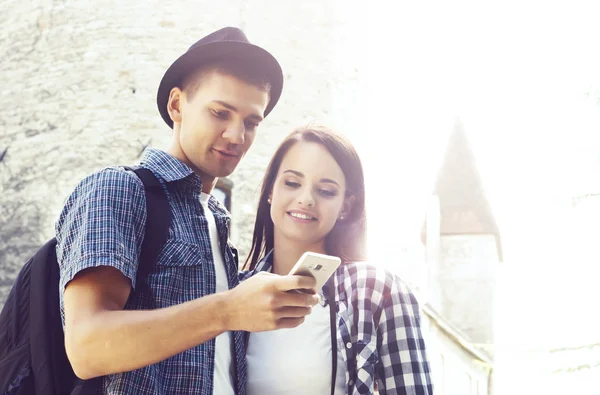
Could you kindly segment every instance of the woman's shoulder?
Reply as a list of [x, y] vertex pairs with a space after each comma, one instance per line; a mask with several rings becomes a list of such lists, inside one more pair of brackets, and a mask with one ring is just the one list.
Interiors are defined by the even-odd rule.
[[340, 271], [338, 275], [339, 283], [342, 283], [346, 293], [368, 295], [372, 297], [377, 294], [384, 298], [391, 297], [398, 297], [410, 303], [417, 303], [414, 294], [410, 288], [398, 274], [391, 271], [387, 268], [368, 261], [359, 261], [346, 263], [340, 266]]
[[373, 281], [382, 282], [389, 285], [395, 281], [401, 281], [400, 277], [386, 268], [368, 261], [356, 261], [352, 262], [347, 262], [340, 266], [343, 277], [347, 277], [363, 286]]

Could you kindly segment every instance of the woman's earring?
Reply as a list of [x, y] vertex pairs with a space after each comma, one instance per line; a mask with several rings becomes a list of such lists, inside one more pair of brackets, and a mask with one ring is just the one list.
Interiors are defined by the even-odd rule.
[[344, 218], [344, 217], [342, 214], [339, 218], [339, 220], [343, 220]]
[[268, 204], [271, 204], [271, 198], [268, 198]]

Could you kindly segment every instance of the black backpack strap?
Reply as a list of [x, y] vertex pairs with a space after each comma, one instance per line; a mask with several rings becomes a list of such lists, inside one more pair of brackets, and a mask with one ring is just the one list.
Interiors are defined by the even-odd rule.
[[330, 326], [332, 365], [331, 394], [334, 395], [336, 382], [337, 372], [337, 330], [336, 309], [335, 298], [334, 279], [333, 278], [324, 286], [324, 292], [326, 300], [329, 306], [330, 320]]
[[[172, 215], [167, 196], [161, 183], [151, 170], [137, 166], [132, 167], [124, 166], [126, 170], [134, 172], [140, 179], [144, 185], [146, 201], [146, 210], [147, 216], [145, 228], [145, 233], [141, 251], [140, 260], [136, 277], [137, 290], [144, 289], [150, 293], [145, 280], [156, 264], [157, 259], [160, 252], [168, 238], [170, 224]], [[101, 385], [101, 376], [90, 380], [81, 380], [77, 379], [74, 388], [71, 390], [70, 395], [85, 395], [91, 393]]]
[[136, 278], [136, 283], [143, 286], [147, 277], [155, 266], [159, 254], [168, 238], [171, 219], [171, 211], [167, 197], [162, 185], [152, 171], [142, 167], [137, 166], [124, 168], [135, 173], [144, 184], [146, 200], [146, 209], [147, 215], [144, 240], [142, 246], [140, 260]]
[[60, 389], [63, 382], [72, 383], [75, 378], [71, 369], [64, 369], [70, 366], [64, 348], [64, 337], [60, 314], [59, 287], [60, 273], [55, 251], [57, 239], [53, 238], [44, 245], [25, 265], [30, 265], [29, 290], [30, 294], [28, 315], [29, 321], [29, 345], [31, 364], [35, 386], [35, 394], [61, 394]]

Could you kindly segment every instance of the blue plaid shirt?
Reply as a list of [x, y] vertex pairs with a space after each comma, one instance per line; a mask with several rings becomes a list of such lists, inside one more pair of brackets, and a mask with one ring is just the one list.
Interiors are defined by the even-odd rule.
[[[406, 285], [395, 275], [374, 265], [363, 262], [355, 262], [340, 265], [333, 277], [338, 326], [337, 331], [338, 350], [346, 364], [347, 394], [359, 395], [374, 394], [376, 387], [379, 394], [423, 395], [433, 395], [433, 388], [429, 364], [426, 354], [424, 339], [421, 332], [418, 302]], [[272, 271], [272, 254], [268, 253], [259, 263], [254, 270], [239, 273], [241, 282], [259, 271]]]
[[[136, 274], [146, 222], [145, 196], [142, 183], [135, 174], [120, 168], [107, 168], [85, 178], [69, 197], [56, 225], [57, 245], [56, 249], [61, 275], [60, 290], [82, 269], [103, 265], [115, 267], [131, 280], [134, 290], [125, 307], [132, 310], [167, 307], [215, 293], [216, 281], [208, 224], [200, 200], [201, 180], [188, 166], [164, 152], [149, 148], [144, 154], [140, 165], [151, 170], [163, 183], [172, 211], [172, 220], [167, 241], [159, 256], [156, 267], [147, 279], [153, 298], [135, 291]], [[102, 380], [103, 394], [153, 394], [193, 394], [212, 395], [215, 352], [214, 339], [158, 363], [138, 370], [106, 376]], [[228, 242], [230, 215], [212, 196], [208, 203], [209, 209], [214, 213], [230, 289], [238, 285], [238, 271], [237, 258]], [[233, 362], [235, 366], [235, 384], [237, 394], [245, 394], [246, 368], [244, 338], [241, 332], [233, 332]], [[64, 302], [60, 292], [61, 313], [64, 323]]]

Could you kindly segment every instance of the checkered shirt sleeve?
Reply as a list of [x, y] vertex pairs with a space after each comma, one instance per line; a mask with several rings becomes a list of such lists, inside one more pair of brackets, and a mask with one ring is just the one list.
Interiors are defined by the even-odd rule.
[[431, 381], [430, 368], [425, 349], [425, 345], [420, 326], [419, 306], [415, 297], [405, 284], [397, 277], [388, 273], [384, 282], [374, 281], [374, 288], [380, 296], [379, 307], [379, 319], [377, 323], [377, 331], [381, 339], [378, 354], [381, 362], [377, 368], [377, 382], [380, 394], [432, 395], [433, 391], [433, 386]]
[[108, 168], [91, 175], [82, 180], [68, 199], [56, 225], [57, 254], [61, 275], [60, 285], [62, 290], [77, 273], [87, 268], [102, 265], [115, 267], [131, 280], [134, 288], [137, 263], [144, 235], [146, 216], [143, 183], [132, 173], [113, 168]]

